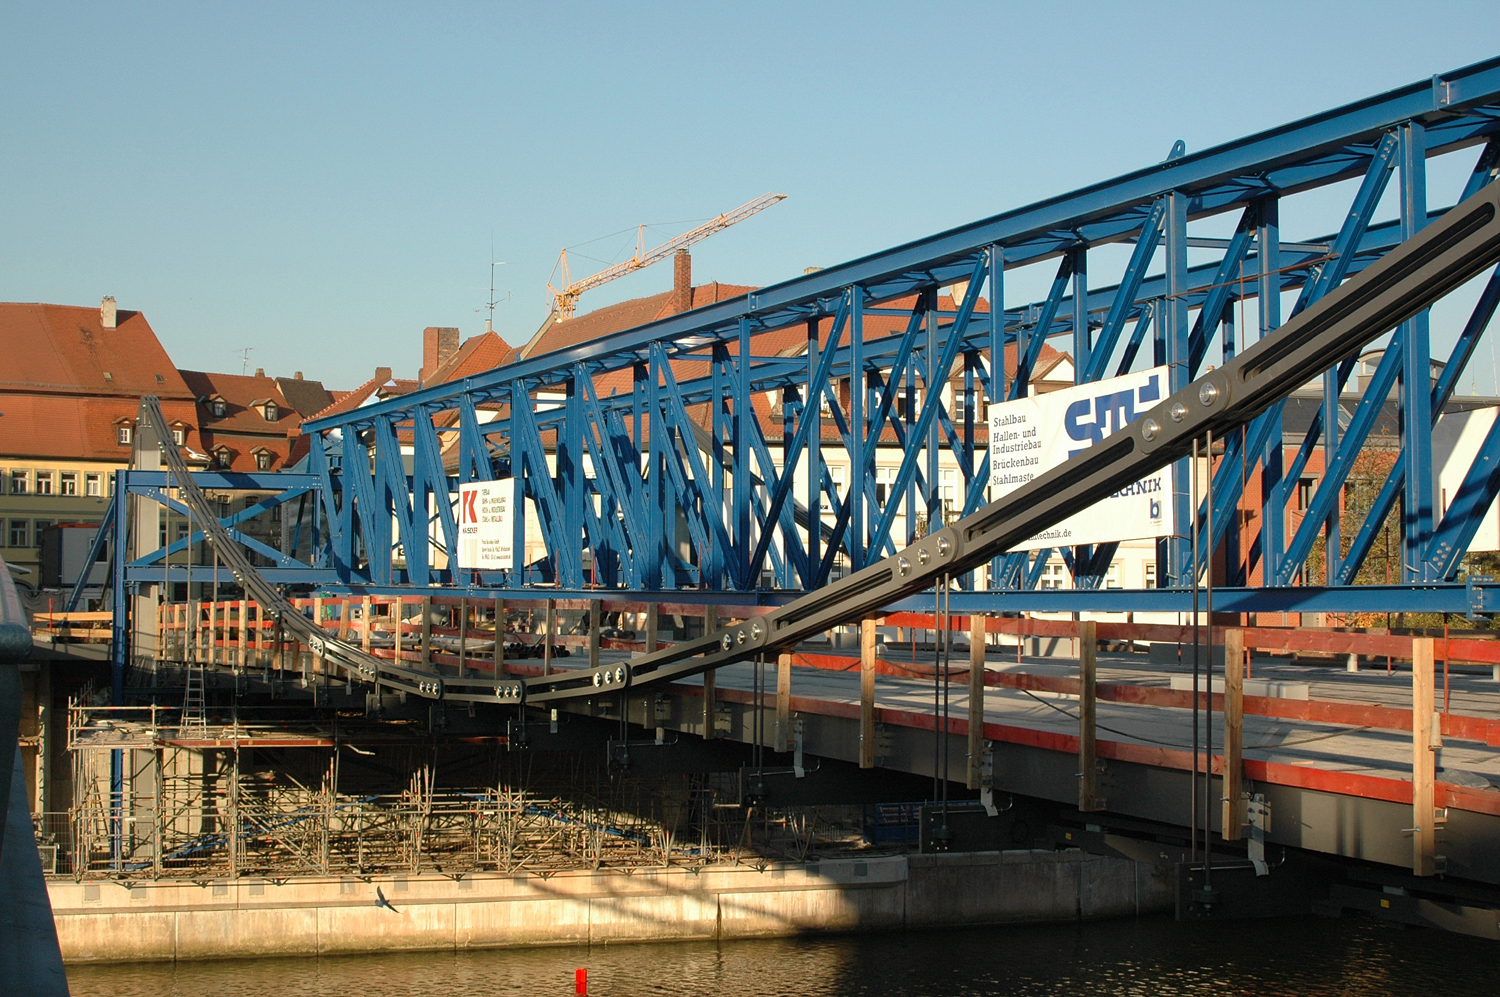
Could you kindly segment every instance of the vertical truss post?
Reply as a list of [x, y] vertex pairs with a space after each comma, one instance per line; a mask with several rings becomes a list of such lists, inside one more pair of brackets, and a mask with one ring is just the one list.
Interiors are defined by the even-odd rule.
[[[1402, 580], [1409, 583], [1433, 580], [1423, 553], [1433, 532], [1431, 364], [1428, 312], [1424, 310], [1403, 325], [1404, 346], [1400, 404], [1402, 445], [1406, 458], [1405, 497], [1402, 536]], [[1427, 223], [1426, 180], [1426, 126], [1414, 121], [1402, 125], [1398, 131], [1400, 174], [1400, 233], [1403, 241], [1417, 234]]]
[[[862, 286], [850, 286], [850, 354], [849, 393], [850, 470], [845, 501], [849, 507], [849, 527], [847, 533], [851, 572], [865, 568], [866, 532], [866, 489], [868, 474], [866, 467], [866, 383], [863, 330], [864, 292]], [[879, 446], [877, 438], [869, 442], [872, 447]]]
[[[1164, 303], [1166, 362], [1169, 367], [1169, 393], [1181, 390], [1190, 380], [1190, 329], [1188, 311], [1187, 223], [1188, 199], [1182, 191], [1173, 191], [1166, 195], [1165, 242], [1165, 270], [1167, 299]], [[1172, 472], [1176, 528], [1180, 535], [1198, 511], [1192, 508], [1189, 496], [1189, 474], [1194, 473], [1185, 458], [1174, 463]], [[1168, 539], [1169, 561], [1166, 576], [1179, 586], [1190, 583], [1189, 548], [1184, 535]]]
[[[940, 368], [940, 348], [939, 287], [933, 286], [928, 290], [926, 298], [927, 362], [922, 379], [928, 396], [926, 404], [939, 406], [949, 370]], [[927, 493], [925, 500], [928, 534], [942, 527], [944, 515], [941, 497], [940, 438], [939, 419], [932, 418], [925, 439], [920, 444], [914, 439], [909, 441], [912, 446], [925, 445], [927, 459]]]
[[[920, 453], [921, 445], [915, 438], [914, 430], [917, 416], [917, 407], [916, 403], [918, 376], [918, 363], [915, 359], [907, 365], [906, 373], [907, 386], [904, 409], [901, 414], [905, 424], [904, 429], [906, 446], [916, 453]], [[912, 474], [904, 491], [904, 508], [906, 519], [905, 544], [913, 543], [916, 537], [917, 475]], [[923, 304], [919, 303], [916, 309], [921, 310]], [[892, 494], [892, 501], [899, 497]], [[894, 485], [890, 491], [896, 492]]]
[[735, 366], [732, 387], [734, 395], [733, 424], [733, 476], [732, 491], [733, 513], [733, 534], [739, 575], [743, 589], [754, 589], [760, 580], [752, 575], [751, 553], [755, 545], [751, 529], [751, 504], [753, 489], [750, 471], [751, 420], [755, 418], [750, 396], [751, 341], [749, 319], [741, 318], [738, 324], [738, 360]]
[[[1283, 470], [1283, 406], [1279, 401], [1260, 417], [1268, 422], [1265, 447], [1262, 454], [1248, 454], [1247, 459], [1261, 462], [1261, 498], [1262, 510], [1260, 543], [1263, 580], [1268, 585], [1278, 570], [1285, 541], [1284, 530], [1285, 505], [1278, 501]], [[1256, 201], [1257, 223], [1257, 258], [1259, 266], [1257, 277], [1258, 339], [1265, 339], [1281, 325], [1281, 288], [1279, 228], [1279, 199], [1274, 195], [1268, 195]]]
[[[824, 386], [819, 377], [819, 320], [814, 316], [806, 322], [807, 350], [807, 386], [804, 397], [803, 419], [809, 421], [806, 448], [806, 468], [807, 549], [809, 570], [814, 573], [820, 561], [820, 547], [822, 518], [821, 405], [824, 395]], [[838, 344], [830, 338], [828, 350], [835, 350]], [[794, 469], [788, 466], [783, 473], [792, 474]], [[816, 578], [808, 578], [808, 584], [816, 585]]]
[[1092, 367], [1092, 344], [1088, 320], [1087, 245], [1080, 245], [1069, 251], [1072, 258], [1072, 278], [1073, 310], [1072, 323], [1075, 377], [1075, 383], [1083, 383], [1088, 380], [1096, 380], [1097, 376], [1090, 376]]
[[[1334, 466], [1339, 451], [1340, 433], [1339, 418], [1340, 410], [1340, 380], [1337, 369], [1324, 372], [1322, 406], [1324, 429], [1323, 440], [1325, 479], [1327, 470]], [[1334, 585], [1338, 577], [1341, 548], [1339, 502], [1333, 501], [1323, 524], [1325, 547], [1325, 584]]]
[[656, 355], [653, 351], [647, 370], [646, 398], [649, 421], [641, 428], [647, 438], [647, 518], [648, 586], [655, 589], [668, 585], [675, 587], [677, 574], [670, 564], [669, 551], [672, 545], [671, 527], [676, 526], [665, 480], [665, 450], [670, 444], [667, 431], [661, 418], [660, 373]]
[[[1010, 396], [1006, 381], [1004, 279], [1004, 248], [993, 244], [989, 251], [989, 280], [991, 324], [989, 346], [990, 378], [986, 404], [994, 404]], [[1004, 570], [1005, 556], [997, 556], [989, 564], [988, 588], [996, 588]], [[987, 483], [989, 470], [988, 451], [976, 471]], [[1019, 366], [1022, 333], [1018, 330], [1017, 356]]]
[[[709, 484], [711, 499], [710, 507], [703, 511], [717, 522], [721, 529], [710, 531], [712, 557], [707, 576], [712, 579], [711, 586], [715, 588], [740, 587], [736, 580], [739, 576], [738, 565], [730, 563], [734, 548], [734, 525], [726, 520], [728, 509], [724, 500], [725, 490], [724, 462], [726, 458], [725, 443], [727, 434], [726, 417], [725, 375], [729, 362], [728, 350], [720, 343], [713, 347], [711, 365], [711, 396], [710, 419], [711, 447], [709, 455]], [[728, 535], [728, 546], [720, 542], [721, 535]]]
[[[581, 588], [584, 584], [582, 569], [582, 546], [585, 542], [585, 502], [593, 502], [585, 480], [583, 444], [584, 419], [578, 373], [574, 371], [568, 377], [565, 385], [564, 418], [555, 433], [555, 453], [557, 486], [562, 504], [562, 549], [558, 551], [555, 560], [559, 585], [569, 588]], [[597, 555], [591, 544], [591, 554]]]
[[[960, 518], [970, 514], [974, 507], [969, 500], [970, 493], [983, 487], [980, 482], [987, 479], [988, 462], [977, 457], [975, 436], [978, 395], [976, 388], [976, 371], [980, 365], [979, 354], [975, 351], [965, 351], [963, 362], [963, 411], [962, 444], [967, 460], [962, 462], [969, 468], [969, 475], [956, 490], [956, 497], [960, 498], [957, 514]], [[967, 590], [974, 590], [979, 575], [976, 570], [965, 573], [960, 580], [961, 587]]]

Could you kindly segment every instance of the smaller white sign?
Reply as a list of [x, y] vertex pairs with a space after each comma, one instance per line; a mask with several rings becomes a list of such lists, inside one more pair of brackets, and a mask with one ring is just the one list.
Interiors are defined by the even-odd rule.
[[458, 563], [461, 570], [511, 571], [517, 568], [514, 544], [515, 513], [518, 480], [514, 477], [491, 481], [461, 484], [459, 488], [458, 547]]

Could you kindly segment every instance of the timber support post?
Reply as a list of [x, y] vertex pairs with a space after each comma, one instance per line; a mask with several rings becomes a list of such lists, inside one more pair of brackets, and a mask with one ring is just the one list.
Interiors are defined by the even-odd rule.
[[545, 631], [543, 651], [543, 675], [551, 674], [552, 650], [556, 617], [555, 610], [555, 600], [549, 597], [545, 602], [543, 629]]
[[423, 669], [431, 669], [431, 621], [432, 601], [431, 596], [423, 595], [420, 602], [421, 620], [421, 631], [420, 662]]
[[790, 735], [790, 725], [791, 673], [792, 657], [790, 653], [782, 652], [777, 659], [776, 704], [776, 725], [773, 748], [778, 754], [789, 751]]
[[[708, 668], [703, 675], [703, 727], [705, 740], [716, 736], [715, 724], [717, 711], [716, 700], [716, 671]], [[705, 606], [703, 627], [705, 635], [719, 628], [718, 606]]]
[[860, 690], [860, 745], [859, 766], [863, 769], [873, 768], [875, 764], [875, 683], [876, 617], [867, 617], [860, 622], [861, 673]]
[[1224, 657], [1225, 679], [1223, 707], [1224, 714], [1222, 790], [1222, 840], [1235, 841], [1241, 839], [1246, 817], [1245, 803], [1242, 799], [1243, 766], [1243, 695], [1246, 658], [1245, 633], [1243, 629], [1233, 628], [1224, 631]]
[[589, 633], [588, 637], [589, 663], [589, 668], [597, 668], [600, 663], [602, 600], [592, 598], [589, 602], [588, 615], [588, 623]]
[[370, 596], [366, 595], [361, 598], [361, 648], [364, 653], [369, 654], [371, 646], [372, 620], [372, 600]]
[[968, 700], [967, 771], [966, 788], [973, 790], [981, 788], [983, 753], [986, 632], [986, 618], [984, 614], [974, 613], [970, 618], [970, 666]]
[[504, 674], [504, 643], [506, 628], [504, 602], [503, 598], [496, 598], [494, 608], [494, 629], [495, 641], [492, 653], [493, 667], [493, 674], [497, 679]]
[[1079, 698], [1079, 811], [1090, 812], [1104, 809], [1105, 801], [1098, 796], [1098, 763], [1096, 749], [1097, 626], [1093, 620], [1079, 622], [1080, 693]]
[[1412, 834], [1413, 838], [1413, 875], [1432, 876], [1437, 873], [1436, 827], [1439, 816], [1436, 806], [1435, 789], [1436, 754], [1441, 745], [1441, 733], [1434, 707], [1435, 693], [1435, 641], [1431, 638], [1413, 638], [1412, 649], [1413, 806]]

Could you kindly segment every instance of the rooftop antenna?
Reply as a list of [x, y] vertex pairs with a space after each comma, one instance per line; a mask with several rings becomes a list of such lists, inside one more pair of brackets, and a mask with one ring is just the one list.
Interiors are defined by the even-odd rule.
[[[491, 251], [489, 299], [487, 305], [489, 315], [486, 321], [486, 333], [493, 332], [493, 315], [495, 307], [498, 302], [495, 295], [494, 277], [496, 266], [507, 265], [507, 261], [494, 261], [494, 242], [492, 234]], [[506, 301], [510, 300], [510, 295], [508, 291]]]
[[254, 349], [251, 347], [246, 347], [233, 352], [242, 359], [242, 376], [248, 372], [248, 365], [250, 358], [250, 354]]
[[[486, 321], [486, 333], [493, 332], [493, 315], [496, 305], [503, 302], [509, 302], [511, 298], [511, 292], [507, 292], [505, 299], [497, 299], [494, 284], [494, 270], [496, 266], [506, 265], [506, 261], [492, 261], [490, 267], [491, 271], [489, 300], [485, 306], [488, 310], [489, 316]], [[484, 309], [475, 309], [479, 312]]]

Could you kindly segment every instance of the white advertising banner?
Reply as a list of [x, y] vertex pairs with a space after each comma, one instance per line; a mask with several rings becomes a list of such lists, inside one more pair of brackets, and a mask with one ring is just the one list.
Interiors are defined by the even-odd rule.
[[504, 571], [516, 570], [517, 564], [514, 547], [515, 504], [518, 480], [513, 477], [493, 481], [468, 483], [459, 485], [459, 507], [458, 528], [459, 538], [458, 563], [461, 570]]
[[[989, 406], [990, 499], [997, 499], [1063, 462], [1076, 453], [1113, 434], [1168, 394], [1168, 368], [1158, 368]], [[1014, 548], [1029, 550], [1161, 537], [1174, 534], [1170, 466], [1137, 481]]]

